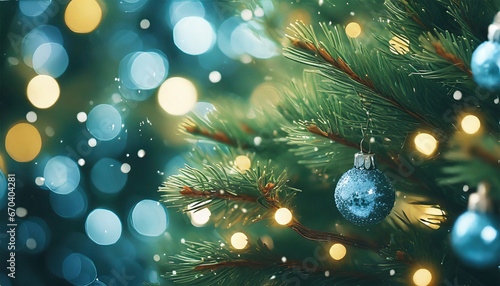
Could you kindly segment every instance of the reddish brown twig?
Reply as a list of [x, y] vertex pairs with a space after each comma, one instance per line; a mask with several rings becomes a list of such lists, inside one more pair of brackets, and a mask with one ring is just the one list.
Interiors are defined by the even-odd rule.
[[[227, 135], [220, 131], [215, 131], [215, 133], [211, 133], [211, 132], [205, 129], [202, 129], [198, 126], [194, 124], [182, 124], [184, 125], [180, 125], [189, 133], [190, 133], [194, 135], [198, 135], [209, 138], [217, 142], [223, 143], [234, 147], [238, 147], [238, 144], [234, 141], [231, 140]], [[244, 144], [240, 146], [241, 148], [245, 149], [248, 147]]]
[[470, 76], [473, 76], [472, 72], [465, 64], [460, 58], [453, 54], [452, 54], [445, 50], [441, 43], [437, 42], [433, 42], [431, 43], [435, 50], [437, 54], [443, 58], [459, 68], [465, 72]]
[[358, 239], [351, 238], [338, 234], [322, 231], [312, 230], [304, 226], [297, 220], [293, 219], [289, 226], [293, 230], [303, 237], [309, 240], [327, 242], [338, 242], [347, 245], [353, 246], [364, 249], [369, 249], [376, 250], [381, 247], [373, 243]]
[[[325, 137], [345, 146], [355, 148], [360, 148], [360, 146], [349, 141], [344, 138], [339, 136], [339, 134], [332, 133], [328, 133], [322, 130], [318, 127], [315, 125], [311, 125], [307, 127], [308, 131], [314, 134]], [[363, 148], [364, 153], [365, 152], [369, 152], [368, 151]]]
[[253, 203], [257, 202], [257, 198], [246, 195], [238, 195], [227, 192], [222, 190], [216, 191], [202, 191], [191, 188], [186, 186], [181, 189], [183, 190], [179, 191], [179, 193], [184, 196], [194, 197], [207, 198], [218, 198], [226, 200], [242, 201], [253, 202]]
[[297, 39], [292, 39], [292, 44], [297, 47], [303, 49], [309, 50], [319, 54], [323, 60], [329, 63], [336, 68], [343, 72], [353, 80], [365, 86], [378, 94], [379, 97], [396, 108], [404, 112], [417, 119], [424, 124], [428, 125], [424, 118], [418, 114], [411, 111], [402, 106], [399, 102], [395, 101], [392, 97], [386, 96], [379, 92], [375, 86], [371, 79], [366, 76], [362, 78], [355, 73], [344, 60], [340, 57], [336, 60], [323, 48], [319, 48], [319, 50], [311, 43], [306, 43]]

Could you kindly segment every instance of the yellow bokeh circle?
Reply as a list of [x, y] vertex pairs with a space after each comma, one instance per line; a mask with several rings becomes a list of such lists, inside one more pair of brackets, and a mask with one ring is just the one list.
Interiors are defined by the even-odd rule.
[[344, 245], [340, 244], [341, 243], [337, 243], [332, 245], [329, 251], [330, 256], [335, 260], [340, 260], [346, 256], [347, 251]]
[[7, 133], [5, 140], [5, 146], [6, 150], [10, 157], [16, 161], [21, 162], [28, 162], [34, 159], [39, 153], [42, 147], [42, 143], [40, 134], [36, 128], [32, 125], [27, 123], [18, 123], [11, 128]]
[[27, 87], [27, 96], [29, 101], [36, 107], [41, 109], [45, 109], [50, 107], [55, 104], [58, 99], [60, 94], [60, 90], [59, 86], [57, 82], [53, 77], [46, 75], [38, 75], [31, 79]]
[[100, 6], [97, 1], [93, 0], [72, 0], [68, 5], [65, 12], [65, 22], [69, 29], [76, 33], [89, 33], [96, 29], [101, 21], [102, 15], [102, 10]]

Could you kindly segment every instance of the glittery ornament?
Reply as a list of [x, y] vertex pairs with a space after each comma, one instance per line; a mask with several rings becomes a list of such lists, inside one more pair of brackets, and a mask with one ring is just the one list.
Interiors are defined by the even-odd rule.
[[500, 13], [497, 14], [493, 23], [489, 27], [489, 36], [488, 34], [489, 41], [483, 42], [473, 53], [471, 61], [471, 67], [474, 79], [481, 87], [489, 89], [500, 89]]
[[391, 211], [394, 205], [395, 199], [395, 192], [392, 184], [388, 178], [375, 166], [375, 156], [371, 154], [357, 153], [355, 157], [354, 167], [342, 175], [337, 184], [335, 191], [335, 202], [338, 209], [345, 218], [357, 225], [369, 225], [378, 223], [386, 217]]
[[487, 196], [488, 190], [487, 185], [481, 183], [478, 188], [478, 192], [470, 195], [468, 211], [459, 216], [454, 225], [451, 234], [451, 243], [455, 253], [464, 263], [472, 267], [481, 268], [496, 266], [500, 263], [500, 219], [492, 214], [492, 209], [491, 198]]

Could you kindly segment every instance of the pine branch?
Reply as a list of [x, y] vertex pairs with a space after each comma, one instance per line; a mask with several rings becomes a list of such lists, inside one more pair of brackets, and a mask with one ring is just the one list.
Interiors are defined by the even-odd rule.
[[445, 50], [445, 48], [438, 42], [433, 42], [431, 43], [435, 50], [437, 54], [457, 67], [462, 70], [468, 75], [472, 78], [472, 71], [467, 67], [466, 66], [462, 59], [458, 58], [456, 55], [452, 54]]
[[[422, 123], [427, 124], [423, 117], [402, 106], [400, 103], [395, 100], [393, 96], [386, 95], [377, 90], [373, 83], [367, 75], [363, 78], [362, 78], [352, 71], [352, 69], [346, 63], [343, 59], [339, 57], [335, 61], [333, 58], [323, 47], [318, 48], [311, 43], [305, 43], [298, 39], [288, 36], [292, 40], [292, 44], [297, 47], [308, 50], [313, 52], [318, 53], [321, 58], [328, 63], [338, 70], [346, 74], [348, 77], [364, 86], [369, 89], [381, 99], [395, 108], [404, 112], [415, 118]], [[362, 93], [358, 94], [363, 97]]]
[[[251, 245], [247, 250], [239, 251], [232, 250], [224, 243], [219, 244], [211, 242], [198, 243], [194, 242], [185, 242], [187, 249], [176, 255], [170, 257], [168, 263], [163, 265], [168, 269], [163, 277], [181, 284], [224, 285], [286, 285], [296, 280], [319, 285], [335, 283], [337, 285], [350, 285], [354, 284], [372, 285], [378, 279], [369, 273], [340, 270], [335, 266], [310, 268], [307, 264], [294, 260], [284, 261], [275, 255], [259, 240], [256, 245]], [[325, 272], [332, 273], [325, 277]]]

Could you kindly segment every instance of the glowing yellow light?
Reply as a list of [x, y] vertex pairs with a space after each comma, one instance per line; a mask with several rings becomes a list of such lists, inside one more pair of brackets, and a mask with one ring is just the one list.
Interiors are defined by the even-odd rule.
[[272, 84], [268, 82], [264, 82], [255, 88], [250, 97], [250, 101], [254, 106], [261, 107], [268, 105], [276, 105], [279, 101], [280, 96], [277, 88]]
[[60, 93], [59, 86], [57, 82], [53, 77], [46, 75], [39, 75], [32, 78], [27, 87], [27, 96], [29, 101], [36, 107], [41, 109], [45, 109], [50, 107], [58, 100]]
[[296, 9], [292, 11], [291, 11], [287, 18], [287, 23], [290, 23], [301, 22], [307, 25], [310, 24], [311, 20], [311, 17], [309, 12], [303, 9]]
[[432, 229], [438, 229], [440, 228], [440, 224], [446, 220], [445, 213], [444, 211], [438, 208], [434, 207], [427, 207], [424, 212], [425, 213], [420, 216], [420, 221], [428, 227]]
[[161, 107], [168, 113], [174, 115], [184, 115], [192, 109], [196, 103], [198, 97], [196, 88], [192, 82], [184, 78], [180, 77], [173, 77], [166, 80], [160, 87], [158, 93], [158, 101]]
[[346, 250], [345, 246], [339, 243], [335, 243], [337, 244], [332, 245], [329, 251], [330, 256], [335, 260], [340, 260], [345, 257], [347, 251]]
[[358, 37], [361, 33], [362, 31], [361, 27], [358, 23], [354, 22], [352, 22], [348, 24], [345, 29], [346, 31], [346, 33], [349, 37], [354, 38]]
[[37, 129], [33, 125], [26, 123], [19, 123], [12, 127], [7, 133], [5, 140], [5, 146], [6, 150], [10, 157], [16, 161], [21, 162], [28, 162], [34, 159], [39, 153], [41, 149], [42, 144], [41, 137]]
[[421, 268], [414, 273], [413, 278], [413, 282], [418, 286], [425, 286], [429, 285], [432, 279], [432, 275], [430, 271], [424, 268]]
[[274, 216], [277, 223], [281, 225], [286, 225], [291, 222], [292, 218], [292, 214], [290, 210], [286, 208], [280, 208], [275, 212], [275, 216]]
[[65, 22], [69, 29], [77, 33], [89, 33], [96, 29], [100, 22], [102, 17], [102, 10], [97, 1], [93, 0], [72, 0], [68, 5], [65, 12]]
[[231, 238], [231, 245], [236, 249], [243, 249], [247, 246], [248, 242], [248, 238], [247, 237], [244, 233], [240, 232], [237, 232], [233, 234]]
[[408, 39], [403, 36], [395, 36], [389, 41], [390, 47], [390, 51], [395, 54], [403, 55], [408, 53], [409, 52], [410, 52], [409, 46], [410, 44], [409, 39]]
[[481, 124], [480, 120], [476, 116], [472, 115], [467, 115], [462, 119], [461, 124], [463, 131], [468, 134], [474, 134], [480, 130]]
[[[209, 221], [211, 214], [210, 210], [207, 208], [203, 208], [195, 211], [190, 211], [190, 214], [191, 222], [194, 226], [199, 227], [204, 225]], [[197, 204], [195, 203], [192, 204], [187, 207], [189, 208], [194, 207], [192, 206]]]
[[414, 140], [416, 147], [417, 150], [423, 154], [428, 156], [432, 154], [436, 151], [438, 144], [437, 140], [431, 135], [427, 133], [421, 133], [416, 136]]
[[0, 153], [0, 170], [1, 170], [5, 173], [3, 174], [7, 174], [7, 170], [3, 156]]
[[241, 171], [245, 171], [249, 170], [251, 166], [251, 162], [249, 158], [246, 156], [242, 155], [237, 157], [236, 156], [235, 163], [236, 167]]

